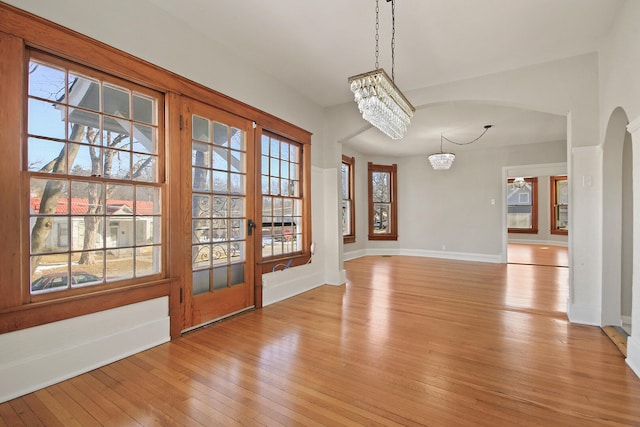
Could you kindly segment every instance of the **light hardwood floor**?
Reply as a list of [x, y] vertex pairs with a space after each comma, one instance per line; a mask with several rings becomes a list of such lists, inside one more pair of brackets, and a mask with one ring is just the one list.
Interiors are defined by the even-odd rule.
[[544, 265], [564, 267], [568, 267], [568, 251], [567, 247], [548, 245], [541, 245], [521, 244], [509, 243], [507, 248], [508, 256], [508, 262], [518, 264]]
[[561, 426], [640, 425], [640, 383], [612, 342], [598, 328], [568, 323], [565, 313], [568, 268], [511, 264], [505, 265], [395, 256], [359, 258], [345, 263], [349, 280], [346, 286], [323, 286], [295, 297], [188, 334], [179, 339], [42, 390], [0, 405], [0, 425], [207, 425], [306, 425]]

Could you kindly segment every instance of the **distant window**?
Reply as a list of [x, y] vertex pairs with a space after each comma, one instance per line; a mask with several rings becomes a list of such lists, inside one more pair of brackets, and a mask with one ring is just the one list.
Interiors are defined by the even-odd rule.
[[508, 232], [513, 233], [530, 233], [534, 234], [538, 232], [538, 216], [537, 187], [537, 177], [531, 178], [513, 178], [508, 180], [507, 189], [507, 218]]
[[390, 166], [384, 165], [375, 165], [370, 162], [368, 164], [368, 185], [369, 189], [368, 193], [369, 209], [369, 240], [397, 240], [398, 235], [397, 230], [397, 184], [396, 179], [397, 167], [396, 163]]
[[351, 243], [355, 242], [355, 216], [354, 193], [354, 178], [355, 158], [342, 155], [341, 175], [342, 189], [342, 228], [344, 243]]
[[552, 176], [550, 179], [550, 192], [551, 224], [551, 234], [568, 235], [568, 183], [567, 176]]

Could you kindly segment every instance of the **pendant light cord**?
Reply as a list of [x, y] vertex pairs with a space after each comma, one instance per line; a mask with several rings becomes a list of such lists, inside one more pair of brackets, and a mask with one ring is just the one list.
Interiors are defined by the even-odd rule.
[[468, 145], [477, 141], [483, 136], [484, 136], [487, 131], [493, 126], [491, 125], [485, 125], [484, 127], [484, 131], [476, 138], [471, 141], [467, 142], [459, 142], [453, 141], [445, 137], [441, 134], [441, 152], [442, 150], [442, 141], [443, 139], [451, 143], [458, 145]]

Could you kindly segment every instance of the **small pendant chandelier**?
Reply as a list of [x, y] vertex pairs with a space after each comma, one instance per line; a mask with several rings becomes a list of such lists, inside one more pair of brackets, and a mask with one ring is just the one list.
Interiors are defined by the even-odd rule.
[[394, 140], [402, 139], [409, 125], [415, 109], [394, 83], [395, 53], [395, 0], [386, 0], [392, 3], [392, 41], [391, 45], [392, 61], [392, 74], [391, 79], [379, 65], [379, 49], [378, 45], [379, 37], [379, 0], [376, 0], [376, 33], [375, 70], [353, 76], [348, 79], [351, 90], [354, 94], [354, 99], [358, 106], [363, 118]]
[[441, 133], [440, 146], [440, 152], [429, 155], [428, 159], [431, 165], [434, 170], [448, 170], [452, 165], [455, 158], [455, 154], [451, 153], [444, 153], [442, 147], [443, 137]]
[[462, 143], [453, 141], [443, 136], [441, 132], [440, 147], [440, 152], [429, 155], [428, 159], [431, 165], [434, 170], [446, 170], [450, 169], [455, 159], [455, 154], [451, 153], [447, 153], [443, 152], [443, 139], [451, 143], [458, 145], [468, 145], [479, 140], [493, 125], [485, 125], [484, 130], [478, 137], [471, 141]]

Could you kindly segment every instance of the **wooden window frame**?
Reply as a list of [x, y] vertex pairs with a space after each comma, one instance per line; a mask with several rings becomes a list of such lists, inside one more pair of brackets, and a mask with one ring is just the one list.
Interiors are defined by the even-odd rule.
[[[32, 49], [27, 49], [28, 61], [35, 61], [41, 64], [54, 67], [95, 79], [103, 84], [113, 84], [156, 99], [157, 119], [154, 126], [157, 130], [157, 153], [153, 153], [157, 160], [157, 175], [155, 181], [148, 182], [131, 179], [127, 180], [97, 176], [90, 177], [77, 175], [28, 171], [27, 159], [28, 148], [25, 140], [23, 144], [25, 151], [23, 168], [27, 184], [31, 179], [50, 180], [65, 180], [70, 183], [91, 182], [106, 185], [110, 184], [146, 187], [156, 187], [159, 191], [160, 214], [150, 216], [159, 217], [161, 222], [160, 233], [162, 237], [160, 244], [152, 245], [160, 248], [159, 260], [161, 265], [160, 271], [149, 275], [110, 280], [106, 277], [102, 278], [102, 282], [94, 285], [75, 287], [71, 286], [67, 289], [32, 293], [27, 286], [24, 290], [24, 301], [34, 302], [47, 301], [77, 295], [83, 295], [153, 281], [161, 280], [166, 277], [166, 205], [162, 203], [166, 190], [165, 180], [164, 135], [164, 98], [163, 94], [122, 79], [86, 67], [73, 62]], [[30, 248], [30, 230], [24, 226], [22, 238], [24, 248]], [[134, 251], [146, 245], [139, 245], [134, 235], [131, 244], [124, 248]], [[109, 220], [115, 220], [119, 218], [109, 216], [106, 210], [99, 216], [107, 225]], [[23, 277], [30, 277], [31, 273], [29, 262], [25, 262]], [[132, 216], [123, 217], [137, 222], [142, 215], [133, 212]], [[23, 206], [30, 206], [30, 196], [28, 193], [23, 200]], [[78, 216], [69, 211], [66, 215], [54, 216], [57, 218]], [[107, 246], [102, 248], [106, 252], [120, 249], [120, 246], [110, 248]], [[104, 118], [109, 116], [100, 109], [96, 114]], [[75, 253], [71, 245], [67, 245], [67, 253]], [[29, 214], [33, 220], [39, 212], [34, 212]], [[105, 209], [108, 205], [109, 198], [105, 197]], [[109, 271], [105, 261], [104, 273]], [[104, 143], [97, 146], [105, 150]], [[31, 134], [25, 133], [25, 139], [29, 138]], [[134, 153], [129, 146], [129, 153]]]
[[[342, 199], [342, 203], [346, 202], [350, 205], [349, 216], [348, 220], [350, 233], [346, 234], [343, 234], [343, 243], [354, 243], [356, 240], [355, 206], [355, 158], [344, 155], [342, 155], [342, 160], [341, 164], [347, 165], [349, 169], [347, 180], [347, 192], [348, 196], [346, 199]], [[341, 173], [342, 175], [342, 168]]]
[[257, 224], [255, 232], [260, 234], [260, 238], [255, 239], [257, 262], [261, 273], [269, 273], [282, 268], [288, 268], [303, 265], [309, 263], [311, 258], [311, 244], [312, 240], [311, 229], [311, 198], [310, 173], [311, 153], [310, 140], [297, 140], [258, 126], [256, 134], [256, 166], [261, 165], [262, 149], [261, 142], [263, 135], [278, 139], [285, 142], [297, 145], [300, 150], [300, 174], [300, 194], [298, 198], [302, 200], [302, 242], [300, 251], [266, 257], [262, 257], [262, 233], [258, 228], [262, 223], [262, 208], [261, 173], [260, 166], [256, 174], [256, 212]]
[[[258, 130], [265, 129], [304, 144], [305, 207], [308, 218], [305, 225], [308, 230], [303, 252], [292, 265], [307, 263], [310, 258], [311, 230], [310, 204], [311, 133], [297, 126], [117, 49], [12, 6], [0, 2], [0, 72], [3, 95], [0, 99], [0, 145], [4, 148], [0, 160], [0, 233], [5, 243], [0, 246], [0, 257], [3, 273], [0, 278], [0, 334], [14, 331], [162, 297], [169, 297], [170, 332], [172, 337], [178, 337], [182, 329], [181, 298], [186, 275], [185, 258], [189, 252], [184, 246], [183, 234], [190, 231], [190, 225], [182, 221], [181, 141], [181, 107], [185, 98], [191, 98], [254, 122]], [[36, 302], [25, 300], [28, 290], [28, 278], [24, 277], [29, 250], [23, 243], [24, 228], [28, 226], [28, 212], [22, 202], [28, 192], [28, 180], [23, 169], [23, 145], [15, 141], [22, 141], [27, 130], [16, 124], [25, 123], [28, 49], [35, 49], [136, 84], [164, 94], [164, 137], [166, 188], [162, 202], [167, 211], [165, 242], [166, 246], [165, 270], [161, 278], [114, 288], [102, 289], [95, 292]], [[256, 269], [255, 281], [256, 307], [262, 307], [262, 286], [260, 269]], [[271, 271], [265, 263], [263, 270]]]
[[[368, 161], [368, 240], [398, 240], [397, 219], [397, 164], [387, 165], [378, 165]], [[374, 172], [390, 173], [390, 201], [391, 209], [389, 233], [384, 234], [374, 233], [374, 216], [373, 187], [372, 177]]]
[[568, 181], [568, 177], [565, 175], [561, 176], [551, 176], [550, 179], [550, 233], [556, 235], [568, 235], [568, 230], [557, 229], [556, 218], [556, 207], [558, 206], [557, 199], [557, 181]]
[[[532, 204], [531, 202], [532, 210], [532, 228], [508, 228], [508, 233], [533, 234], [538, 234], [538, 177], [531, 177], [529, 178], [524, 178], [525, 182], [531, 183]], [[514, 178], [508, 179], [508, 183], [514, 183]], [[508, 210], [508, 204], [507, 207]]]

